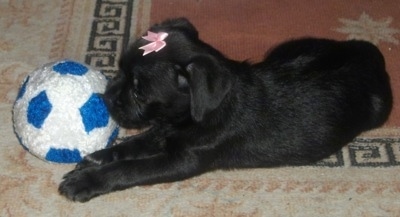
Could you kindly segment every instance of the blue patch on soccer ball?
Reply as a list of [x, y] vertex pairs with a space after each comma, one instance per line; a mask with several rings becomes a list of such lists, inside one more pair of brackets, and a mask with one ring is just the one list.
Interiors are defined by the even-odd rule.
[[109, 114], [106, 106], [102, 98], [97, 94], [92, 94], [91, 96], [85, 104], [79, 109], [82, 119], [82, 121], [84, 125], [85, 130], [89, 135], [89, 132], [96, 128], [99, 128], [107, 126], [109, 119]]
[[89, 69], [85, 66], [79, 63], [71, 61], [66, 61], [58, 63], [54, 67], [53, 65], [53, 70], [63, 75], [68, 74], [81, 76], [85, 74], [85, 73], [89, 71]]
[[62, 149], [50, 148], [50, 149], [46, 155], [45, 158], [45, 160], [59, 163], [74, 163], [79, 162], [83, 159], [82, 158], [78, 149], [71, 150], [67, 149]]
[[30, 77], [28, 76], [25, 80], [20, 89], [17, 96], [17, 100], [20, 100], [18, 99], [22, 98], [26, 91], [26, 86], [28, 82]]
[[47, 96], [45, 91], [41, 91], [38, 95], [31, 99], [28, 105], [27, 116], [28, 122], [38, 129], [41, 128], [45, 120], [49, 114], [52, 108], [52, 106]]

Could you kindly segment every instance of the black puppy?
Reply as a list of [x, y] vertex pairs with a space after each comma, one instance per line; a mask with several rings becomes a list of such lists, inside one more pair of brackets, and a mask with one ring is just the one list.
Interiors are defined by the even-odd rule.
[[158, 51], [143, 55], [145, 48], [138, 49], [151, 42], [142, 38], [135, 41], [120, 60], [120, 74], [110, 83], [104, 96], [112, 116], [122, 127], [131, 128], [150, 127], [147, 131], [113, 147], [90, 154], [72, 171], [64, 176], [58, 191], [70, 200], [83, 202], [102, 194], [135, 186], [182, 180], [216, 169], [271, 167], [289, 165], [306, 165], [320, 160], [336, 152], [362, 132], [382, 125], [388, 117], [392, 106], [392, 95], [383, 57], [377, 48], [370, 43], [359, 41], [340, 42], [322, 39], [304, 39], [287, 42], [273, 49], [261, 63], [253, 64], [238, 62], [225, 58], [222, 54], [199, 39], [197, 30], [184, 18], [166, 21], [151, 27], [150, 31], [165, 35], [149, 46]]

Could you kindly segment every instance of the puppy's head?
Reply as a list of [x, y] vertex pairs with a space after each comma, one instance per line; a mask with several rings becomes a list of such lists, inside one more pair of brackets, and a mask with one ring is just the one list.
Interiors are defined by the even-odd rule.
[[218, 107], [229, 91], [232, 85], [232, 76], [226, 66], [228, 61], [217, 51], [210, 46], [199, 40], [197, 31], [187, 19], [179, 18], [154, 25], [148, 30], [156, 33], [163, 32], [169, 33], [165, 40], [166, 46], [159, 51], [143, 55], [144, 51], [138, 48], [151, 43], [143, 38], [138, 38], [122, 56], [119, 63], [120, 72], [109, 84], [104, 95], [105, 100], [112, 116], [122, 127], [131, 128], [145, 127], [158, 122], [165, 122], [171, 124], [177, 124], [189, 121], [202, 122], [207, 115]]

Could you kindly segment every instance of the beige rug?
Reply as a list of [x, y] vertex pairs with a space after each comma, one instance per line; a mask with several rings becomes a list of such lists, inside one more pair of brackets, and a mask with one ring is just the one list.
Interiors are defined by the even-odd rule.
[[[137, 0], [133, 1], [123, 0], [53, 0], [0, 0], [0, 216], [187, 216], [306, 216], [356, 216], [375, 217], [400, 216], [400, 140], [398, 95], [400, 87], [399, 65], [400, 53], [400, 8], [396, 1], [342, 1], [298, 1], [265, 1], [261, 5], [259, 0], [246, 1], [230, 0], [222, 1], [204, 0]], [[368, 30], [376, 35], [383, 31], [383, 36], [372, 38], [384, 52], [392, 78], [395, 94], [395, 110], [390, 120], [383, 128], [364, 134], [354, 142], [332, 157], [314, 166], [291, 168], [261, 169], [209, 173], [183, 182], [133, 188], [96, 198], [85, 204], [70, 202], [58, 195], [57, 188], [63, 174], [72, 169], [75, 165], [58, 165], [41, 161], [25, 151], [19, 144], [13, 132], [11, 117], [12, 105], [16, 97], [19, 85], [28, 73], [44, 63], [63, 58], [69, 58], [88, 63], [111, 75], [117, 70], [116, 62], [123, 47], [128, 43], [128, 39], [145, 31], [149, 24], [171, 16], [187, 16], [193, 20], [203, 38], [216, 46], [233, 58], [241, 59], [245, 56], [256, 59], [271, 46], [284, 39], [303, 35], [327, 36], [345, 40], [351, 33], [344, 26], [353, 24], [353, 28], [363, 28], [362, 19], [372, 28]], [[245, 44], [228, 44], [228, 40], [259, 38], [263, 35], [257, 31], [244, 31], [256, 28], [269, 29], [270, 33], [260, 45], [249, 44], [254, 52], [244, 48]], [[314, 22], [309, 27], [299, 27], [297, 23]], [[248, 27], [237, 20], [249, 19]], [[338, 14], [333, 19], [330, 14]], [[372, 27], [384, 29], [376, 31]], [[332, 19], [321, 19], [326, 16]], [[229, 33], [222, 35], [223, 30]]]

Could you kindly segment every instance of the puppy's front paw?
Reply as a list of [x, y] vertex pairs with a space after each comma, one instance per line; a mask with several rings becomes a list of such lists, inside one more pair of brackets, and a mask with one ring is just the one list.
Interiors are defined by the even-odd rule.
[[64, 179], [60, 184], [58, 189], [60, 194], [73, 201], [85, 202], [96, 196], [97, 196], [105, 192], [104, 186], [99, 178], [99, 171], [94, 167], [89, 168], [78, 170], [74, 170], [68, 173], [63, 177]]

